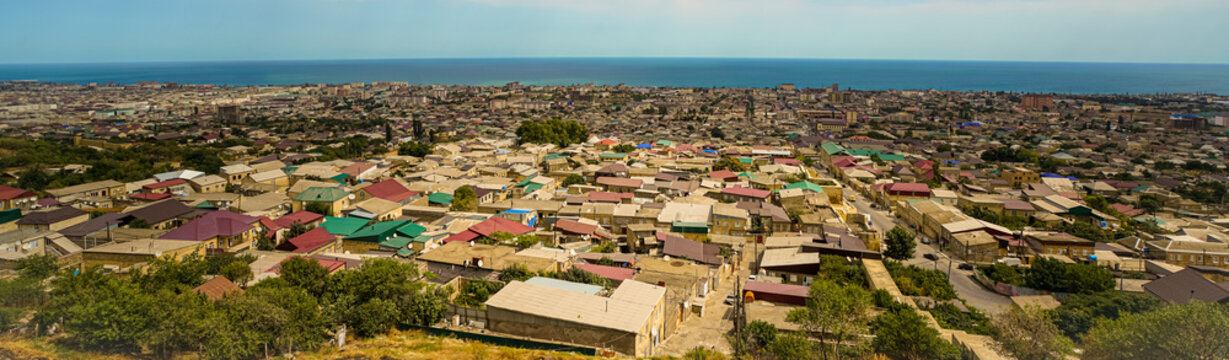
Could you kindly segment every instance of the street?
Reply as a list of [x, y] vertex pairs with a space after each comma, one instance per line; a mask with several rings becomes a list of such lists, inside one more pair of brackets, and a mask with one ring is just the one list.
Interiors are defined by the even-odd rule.
[[[972, 278], [972, 271], [962, 270], [957, 268], [962, 262], [958, 260], [954, 260], [936, 248], [934, 243], [930, 244], [921, 244], [919, 238], [914, 239], [918, 242], [912, 258], [904, 262], [908, 264], [926, 268], [936, 268], [947, 272], [950, 267], [950, 281], [958, 295], [966, 300], [967, 304], [991, 314], [1003, 311], [1010, 305], [1010, 298], [999, 294], [983, 287]], [[846, 188], [846, 198], [851, 194], [855, 195], [856, 200], [851, 204], [861, 213], [866, 214], [870, 217], [872, 225], [880, 230], [885, 236], [896, 224], [908, 229], [910, 227], [899, 221], [880, 207], [876, 209], [871, 208], [872, 202], [864, 196], [850, 188]], [[939, 261], [933, 261], [922, 257], [928, 253], [932, 253], [939, 257]], [[823, 175], [828, 176], [826, 172], [821, 171]]]

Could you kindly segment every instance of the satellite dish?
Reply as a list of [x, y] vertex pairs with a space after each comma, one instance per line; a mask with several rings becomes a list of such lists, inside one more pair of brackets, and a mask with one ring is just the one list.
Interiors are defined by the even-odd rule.
[[353, 194], [349, 194], [348, 197], [348, 199], [353, 200], [357, 197]]

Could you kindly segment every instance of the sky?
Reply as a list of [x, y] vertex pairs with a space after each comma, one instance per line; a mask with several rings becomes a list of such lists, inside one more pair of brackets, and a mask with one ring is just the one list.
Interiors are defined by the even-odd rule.
[[1194, 63], [1229, 63], [1229, 1], [1223, 0], [104, 0], [0, 0], [0, 63], [43, 63], [443, 58], [592, 57], [700, 57], [1125, 62]]

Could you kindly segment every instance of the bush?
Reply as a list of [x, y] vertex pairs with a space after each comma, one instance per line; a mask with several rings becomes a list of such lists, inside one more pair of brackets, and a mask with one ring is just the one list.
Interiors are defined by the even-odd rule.
[[992, 335], [994, 331], [989, 318], [976, 308], [968, 307], [969, 311], [968, 313], [963, 312], [955, 305], [948, 303], [942, 303], [928, 310], [943, 328], [962, 330], [971, 334], [986, 335]]
[[1025, 276], [1026, 270], [1018, 266], [1008, 265], [1000, 263], [994, 263], [996, 264], [979, 266], [978, 269], [981, 273], [990, 279], [1002, 283], [1019, 286], [1025, 286]]
[[1040, 290], [1074, 293], [1092, 293], [1112, 290], [1114, 286], [1114, 277], [1112, 273], [1105, 269], [1093, 264], [1071, 264], [1038, 256], [1032, 263], [1030, 268], [1025, 276], [1025, 282], [1028, 287]]
[[819, 271], [816, 277], [819, 280], [831, 280], [842, 286], [853, 286], [865, 288], [869, 284], [865, 274], [860, 265], [846, 261], [844, 257], [833, 255], [821, 255]]
[[884, 264], [903, 294], [911, 296], [927, 296], [939, 301], [956, 299], [956, 294], [946, 274], [941, 271], [924, 269], [914, 266], [906, 266], [894, 261], [888, 261]]
[[1151, 295], [1109, 291], [1100, 293], [1082, 294], [1073, 294], [1065, 298], [1059, 307], [1051, 310], [1054, 323], [1069, 338], [1078, 339], [1084, 334], [1099, 320], [1114, 320], [1125, 314], [1147, 312], [1158, 308], [1163, 305], [1162, 301]]

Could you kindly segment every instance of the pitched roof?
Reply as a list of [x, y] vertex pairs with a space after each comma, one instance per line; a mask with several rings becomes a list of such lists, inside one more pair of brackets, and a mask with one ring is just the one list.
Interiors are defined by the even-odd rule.
[[516, 235], [525, 234], [533, 231], [535, 229], [526, 225], [505, 218], [496, 216], [471, 226], [466, 230], [448, 237], [443, 240], [446, 243], [461, 241], [471, 241], [480, 237], [487, 237], [496, 232], [506, 232]]
[[224, 276], [217, 276], [192, 290], [196, 293], [201, 294], [212, 300], [220, 300], [232, 293], [241, 294], [245, 291]]
[[336, 240], [335, 235], [331, 234], [324, 227], [317, 227], [300, 235], [288, 240], [284, 243], [278, 246], [279, 250], [289, 251], [297, 253], [303, 253], [310, 252], [320, 247]]
[[[603, 297], [517, 281], [513, 281], [504, 286], [500, 291], [490, 297], [485, 303], [488, 308], [495, 308], [535, 316], [631, 333], [638, 333], [650, 319], [659, 301], [664, 297], [666, 288], [654, 286], [644, 291], [637, 291], [637, 296]], [[633, 286], [634, 280], [627, 280], [620, 287]]]
[[9, 200], [25, 198], [35, 197], [37, 196], [35, 193], [21, 189], [11, 187], [3, 185], [0, 185], [0, 200]]
[[189, 213], [196, 210], [176, 200], [163, 200], [165, 201], [155, 202], [135, 210], [130, 211], [126, 214], [145, 221], [149, 224], [157, 224]]
[[663, 253], [670, 256], [683, 257], [699, 262], [707, 264], [720, 264], [723, 260], [719, 257], [720, 249], [720, 245], [703, 243], [681, 237], [671, 236], [667, 236], [658, 240], [664, 240], [664, 244]]
[[339, 200], [350, 194], [344, 190], [333, 187], [311, 187], [296, 196], [294, 200], [300, 201], [317, 202], [331, 202]]
[[201, 241], [220, 236], [234, 236], [254, 228], [253, 224], [259, 222], [258, 218], [235, 213], [225, 210], [220, 210], [206, 214], [183, 225], [163, 235], [160, 239], [168, 239]]
[[359, 230], [368, 223], [369, 220], [353, 218], [342, 218], [326, 216], [320, 226], [324, 228], [332, 234], [337, 235], [348, 236]]
[[273, 221], [282, 228], [288, 228], [295, 224], [310, 224], [323, 219], [323, 215], [304, 210], [300, 210], [280, 217]]
[[62, 207], [53, 210], [34, 212], [29, 213], [16, 222], [19, 225], [48, 225], [74, 218], [79, 216], [89, 214], [86, 211], [70, 207]]
[[1210, 302], [1229, 302], [1229, 290], [1205, 278], [1196, 270], [1188, 268], [1143, 285], [1144, 290], [1168, 302], [1179, 304], [1184, 304], [1194, 300], [1198, 300]]
[[739, 186], [733, 186], [735, 187], [724, 188], [722, 191], [723, 194], [728, 194], [747, 197], [760, 198], [760, 199], [767, 198], [771, 193], [770, 191], [766, 190], [747, 188]]
[[610, 186], [627, 187], [638, 188], [643, 184], [642, 180], [636, 179], [625, 178], [607, 177], [599, 177], [597, 180], [597, 184]]
[[374, 197], [395, 202], [399, 202], [418, 193], [405, 188], [400, 182], [392, 179], [387, 180], [370, 185], [361, 189]]

